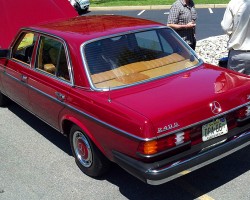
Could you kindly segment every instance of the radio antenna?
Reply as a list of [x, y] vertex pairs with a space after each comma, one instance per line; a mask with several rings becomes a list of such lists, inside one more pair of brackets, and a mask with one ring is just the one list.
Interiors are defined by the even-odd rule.
[[110, 90], [111, 92], [110, 87], [109, 85], [108, 96], [108, 102], [111, 103], [112, 101], [110, 95]]

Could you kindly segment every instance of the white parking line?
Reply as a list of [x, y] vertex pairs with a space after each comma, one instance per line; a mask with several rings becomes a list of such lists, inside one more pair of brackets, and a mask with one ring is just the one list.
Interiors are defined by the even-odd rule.
[[170, 12], [165, 12], [164, 15], [168, 15], [169, 13]]
[[138, 15], [138, 16], [145, 12], [145, 10], [142, 10]]
[[208, 8], [211, 15], [213, 12], [214, 11], [210, 8]]

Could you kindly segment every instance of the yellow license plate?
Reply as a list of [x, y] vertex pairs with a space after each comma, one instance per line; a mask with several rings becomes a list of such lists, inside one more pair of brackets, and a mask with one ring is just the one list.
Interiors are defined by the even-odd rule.
[[209, 123], [202, 126], [202, 140], [205, 141], [218, 137], [227, 133], [228, 133], [228, 129], [226, 119], [224, 118], [219, 118], [221, 119], [217, 119]]

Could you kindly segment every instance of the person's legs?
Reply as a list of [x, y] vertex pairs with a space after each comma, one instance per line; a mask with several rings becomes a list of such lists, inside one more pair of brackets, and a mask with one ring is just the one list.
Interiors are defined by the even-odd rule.
[[239, 51], [235, 50], [230, 50], [228, 60], [228, 68], [245, 74], [250, 75], [250, 52]]

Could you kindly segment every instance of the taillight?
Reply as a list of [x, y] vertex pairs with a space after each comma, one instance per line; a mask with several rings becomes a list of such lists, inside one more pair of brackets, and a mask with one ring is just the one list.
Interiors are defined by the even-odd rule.
[[167, 150], [190, 141], [190, 135], [189, 131], [185, 131], [183, 132], [179, 132], [175, 134], [172, 134], [168, 136], [158, 139], [150, 141], [145, 141], [140, 143], [138, 148], [138, 152], [141, 154], [146, 155], [151, 155], [159, 153]]
[[250, 116], [250, 105], [243, 107], [236, 111], [236, 117], [241, 120], [243, 120], [248, 117]]

